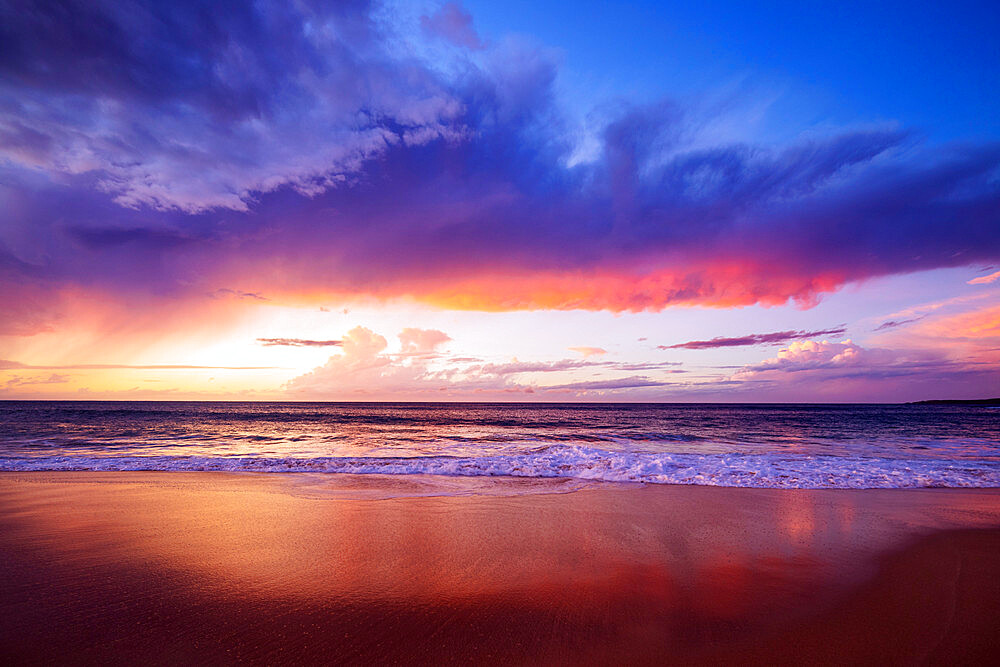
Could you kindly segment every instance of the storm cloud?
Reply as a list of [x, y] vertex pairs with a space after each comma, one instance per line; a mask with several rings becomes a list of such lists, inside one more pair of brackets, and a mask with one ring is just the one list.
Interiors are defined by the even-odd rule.
[[[198, 3], [172, 2], [3, 3], [0, 7], [0, 288], [6, 332], [29, 334], [48, 327], [54, 295], [67, 286], [106, 292], [200, 297], [220, 290], [281, 301], [342, 295], [406, 296], [444, 307], [481, 310], [554, 309], [656, 310], [673, 305], [738, 306], [795, 302], [805, 307], [850, 281], [936, 268], [1000, 262], [1000, 145], [927, 146], [916, 133], [886, 125], [811, 133], [785, 145], [714, 141], [698, 133], [706, 119], [672, 101], [605, 106], [590, 155], [578, 160], [579, 134], [555, 93], [559, 68], [547, 49], [511, 39], [481, 40], [468, 13], [456, 4], [413, 21], [371, 3]], [[442, 40], [450, 50], [445, 59], [422, 55]]]

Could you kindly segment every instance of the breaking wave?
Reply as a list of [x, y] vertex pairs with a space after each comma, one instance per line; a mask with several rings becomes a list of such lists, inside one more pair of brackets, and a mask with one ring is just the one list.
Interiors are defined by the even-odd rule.
[[279, 473], [327, 473], [466, 476], [504, 476], [538, 478], [573, 478], [602, 481], [768, 488], [855, 488], [1000, 487], [1000, 461], [896, 458], [887, 457], [725, 453], [702, 454], [605, 450], [581, 445], [552, 446], [526, 454], [468, 457], [440, 456], [392, 457], [160, 456], [73, 455], [38, 457], [0, 456], [0, 471], [213, 471]]

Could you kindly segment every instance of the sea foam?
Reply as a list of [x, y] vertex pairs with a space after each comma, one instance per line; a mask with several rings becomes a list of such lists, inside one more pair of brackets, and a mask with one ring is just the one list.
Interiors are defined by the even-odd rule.
[[892, 458], [868, 456], [832, 456], [781, 454], [704, 454], [611, 451], [582, 445], [550, 446], [528, 454], [469, 457], [439, 456], [396, 457], [180, 456], [92, 456], [0, 457], [0, 471], [227, 471], [281, 473], [299, 472], [403, 475], [424, 474], [454, 476], [505, 476], [539, 478], [574, 478], [600, 481], [771, 488], [853, 488], [1000, 487], [1000, 461]]

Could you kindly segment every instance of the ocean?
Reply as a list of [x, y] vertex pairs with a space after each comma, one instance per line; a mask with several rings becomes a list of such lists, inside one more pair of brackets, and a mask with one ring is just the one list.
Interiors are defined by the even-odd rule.
[[1000, 487], [1000, 409], [980, 406], [939, 405], [579, 404], [468, 404], [0, 401], [0, 471], [231, 471], [285, 473], [363, 473], [473, 477], [503, 476], [744, 487], [800, 488]]

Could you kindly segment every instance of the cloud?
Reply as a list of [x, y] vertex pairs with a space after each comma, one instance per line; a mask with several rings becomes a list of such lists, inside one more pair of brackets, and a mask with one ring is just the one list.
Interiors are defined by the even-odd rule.
[[405, 328], [399, 335], [403, 354], [426, 354], [431, 353], [438, 347], [451, 340], [449, 336], [443, 332], [436, 330], [427, 330], [415, 328]]
[[482, 375], [505, 376], [523, 373], [544, 373], [565, 371], [594, 366], [594, 363], [582, 360], [571, 360], [567, 359], [554, 361], [535, 361], [525, 362], [516, 360], [506, 363], [490, 363], [472, 367], [475, 372]]
[[[980, 391], [970, 397], [995, 395], [1000, 388], [1000, 306], [993, 305], [997, 302], [995, 294], [985, 294], [980, 298], [955, 299], [919, 306], [913, 310], [922, 313], [911, 326], [887, 332], [879, 338], [880, 344], [913, 351], [922, 351], [924, 357], [930, 356], [949, 361], [956, 368], [960, 366], [969, 372], [986, 373], [982, 378], [970, 377], [968, 383], [969, 388], [979, 387]], [[927, 372], [930, 378], [936, 377], [934, 368]]]
[[343, 342], [339, 340], [318, 340], [291, 338], [258, 338], [257, 342], [265, 346], [280, 346], [303, 347], [322, 347], [339, 346]]
[[566, 348], [579, 353], [585, 358], [607, 354], [607, 350], [599, 347], [579, 346]]
[[680, 369], [671, 369], [670, 367], [683, 365], [679, 362], [602, 362], [602, 366], [618, 370], [659, 370], [670, 373], [682, 373], [687, 371]]
[[[901, 400], [911, 400], [928, 392], [939, 394], [943, 391], [968, 395], [970, 391], [974, 393], [990, 393], [990, 384], [995, 388], [996, 364], [967, 359], [951, 359], [943, 351], [930, 349], [907, 349], [867, 348], [848, 340], [841, 342], [819, 341], [794, 341], [775, 356], [755, 364], [744, 366], [730, 378], [739, 382], [765, 382], [777, 387], [785, 387], [788, 395], [794, 396], [796, 391], [808, 391], [817, 395], [836, 394], [858, 400], [865, 400], [866, 395], [885, 397], [887, 389], [898, 395], [909, 396]], [[902, 387], [898, 380], [906, 378]]]
[[867, 350], [848, 340], [843, 342], [815, 341], [793, 341], [788, 347], [779, 351], [776, 356], [759, 363], [747, 366], [736, 375], [743, 377], [752, 376], [771, 371], [778, 371], [784, 373], [792, 373], [816, 369], [845, 368], [889, 363], [894, 360], [894, 355], [887, 350]]
[[[485, 362], [477, 357], [455, 356], [433, 352], [447, 334], [426, 335], [425, 353], [393, 353], [388, 339], [364, 327], [355, 327], [344, 336], [340, 354], [331, 355], [327, 363], [286, 383], [285, 390], [288, 396], [321, 400], [508, 400], [548, 394], [568, 396], [582, 400], [616, 398], [649, 401], [672, 399], [801, 401], [805, 395], [819, 401], [858, 401], [917, 400], [932, 395], [974, 396], [995, 393], [997, 357], [956, 354], [957, 346], [892, 348], [863, 346], [853, 341], [792, 340], [773, 356], [724, 374], [692, 374], [675, 362], [620, 362], [573, 359]], [[995, 347], [1000, 337], [999, 319], [990, 308], [940, 323], [952, 329], [957, 341], [970, 340]], [[400, 348], [415, 337], [411, 328], [400, 336]]]
[[225, 297], [234, 297], [240, 299], [244, 299], [256, 301], [269, 301], [269, 299], [257, 293], [243, 291], [226, 288], [219, 288], [213, 294], [213, 296], [218, 298]]
[[52, 374], [47, 377], [30, 377], [14, 376], [8, 379], [5, 383], [5, 389], [11, 389], [31, 385], [56, 384], [65, 383], [69, 381], [69, 376], [61, 374]]
[[[434, 392], [449, 385], [450, 373], [431, 369], [425, 359], [386, 354], [388, 343], [384, 337], [360, 325], [345, 333], [341, 344], [342, 354], [331, 356], [326, 364], [288, 382], [285, 389], [291, 393], [345, 397], [376, 396]], [[406, 329], [403, 343], [415, 351], [420, 344], [441, 343], [440, 336], [430, 336], [418, 329]]]
[[973, 294], [966, 294], [933, 302], [919, 304], [891, 314], [886, 316], [886, 321], [898, 321], [903, 324], [905, 320], [919, 320], [946, 312], [951, 312], [972, 307], [975, 312], [979, 303], [996, 301], [1000, 296], [1000, 292], [993, 290], [991, 291], [983, 291]]
[[[3, 12], [0, 39], [7, 47], [0, 67], [11, 112], [0, 118], [0, 138], [6, 157], [27, 166], [68, 175], [96, 175], [96, 185], [120, 204], [194, 213], [219, 207], [245, 211], [256, 194], [287, 186], [307, 196], [343, 181], [358, 170], [359, 163], [402, 138], [412, 145], [453, 131], [440, 123], [456, 116], [461, 105], [425, 71], [406, 70], [399, 58], [385, 52], [388, 35], [381, 30], [368, 3], [278, 3], [203, 7], [197, 2], [141, 2], [125, 7], [79, 1], [25, 12], [12, 6]], [[440, 23], [457, 29], [452, 10]], [[139, 116], [147, 121], [140, 127], [132, 124]], [[314, 142], [321, 133], [332, 141]]]
[[618, 390], [668, 386], [673, 383], [651, 379], [643, 376], [634, 376], [630, 377], [607, 380], [585, 381], [545, 386], [541, 388], [547, 391], [588, 390]]
[[[470, 366], [469, 370], [482, 375], [505, 376], [524, 373], [548, 373], [569, 371], [586, 368], [615, 370], [620, 371], [651, 370], [664, 370], [681, 364], [677, 362], [628, 362], [606, 361], [592, 361], [585, 359], [566, 359], [551, 361], [520, 361], [516, 359], [506, 363], [491, 363]], [[673, 369], [665, 372], [684, 372]]]
[[678, 349], [689, 349], [694, 350], [759, 345], [768, 345], [781, 344], [789, 341], [827, 335], [840, 336], [846, 331], [845, 326], [816, 331], [796, 331], [792, 330], [762, 334], [753, 334], [737, 337], [718, 337], [708, 340], [691, 341], [667, 346], [660, 345], [656, 347], [661, 350]]
[[964, 339], [985, 342], [988, 346], [995, 342], [1000, 346], [1000, 306], [990, 306], [985, 307], [939, 317], [924, 324], [917, 333], [937, 339], [949, 340]]
[[896, 328], [911, 323], [919, 321], [927, 315], [899, 320], [888, 320], [882, 323], [872, 331], [881, 331]]
[[[843, 127], [778, 145], [720, 140], [709, 132], [714, 113], [665, 101], [595, 105], [593, 149], [580, 161], [576, 113], [559, 106], [557, 55], [522, 39], [482, 42], [457, 4], [414, 21], [365, 3], [269, 2], [205, 6], [192, 0], [122, 4], [72, 1], [27, 11], [0, 7], [0, 185], [0, 306], [15, 300], [9, 332], [31, 333], [52, 325], [52, 294], [69, 286], [113, 295], [161, 298], [209, 294], [275, 302], [363, 295], [412, 298], [441, 307], [479, 310], [552, 309], [656, 310], [675, 305], [741, 306], [795, 303], [806, 308], [850, 281], [952, 266], [976, 266], [1000, 261], [1000, 144], [930, 145], [898, 127]], [[427, 40], [442, 37], [456, 46], [430, 59]]]
[[988, 284], [992, 283], [1000, 279], [1000, 270], [991, 274], [984, 276], [979, 277], [969, 280], [967, 284], [973, 285]]
[[[505, 363], [482, 363], [478, 358], [446, 357], [425, 354], [451, 338], [442, 332], [434, 330], [405, 329], [400, 335], [401, 345], [411, 353], [395, 354], [388, 352], [389, 344], [386, 338], [364, 327], [356, 327], [343, 336], [342, 354], [331, 356], [327, 363], [286, 383], [286, 391], [293, 395], [334, 399], [432, 399], [436, 397], [466, 399], [502, 398], [511, 395], [556, 391], [582, 397], [602, 395], [610, 391], [664, 387], [672, 383], [647, 376], [616, 377], [615, 373], [626, 369], [662, 370], [664, 365], [624, 364], [569, 359], [550, 361], [513, 361]], [[572, 372], [582, 369], [603, 370], [610, 375], [598, 379], [541, 384], [528, 380], [531, 374], [556, 374]]]
[[484, 45], [474, 29], [472, 16], [464, 10], [458, 3], [448, 2], [432, 15], [420, 17], [421, 28], [430, 35], [440, 37], [456, 45], [475, 50], [483, 49]]
[[215, 366], [193, 365], [163, 364], [136, 365], [126, 364], [73, 364], [51, 365], [28, 365], [16, 361], [0, 359], [0, 370], [13, 369], [46, 370], [107, 370], [122, 369], [145, 370], [269, 370], [280, 368], [272, 366]]

